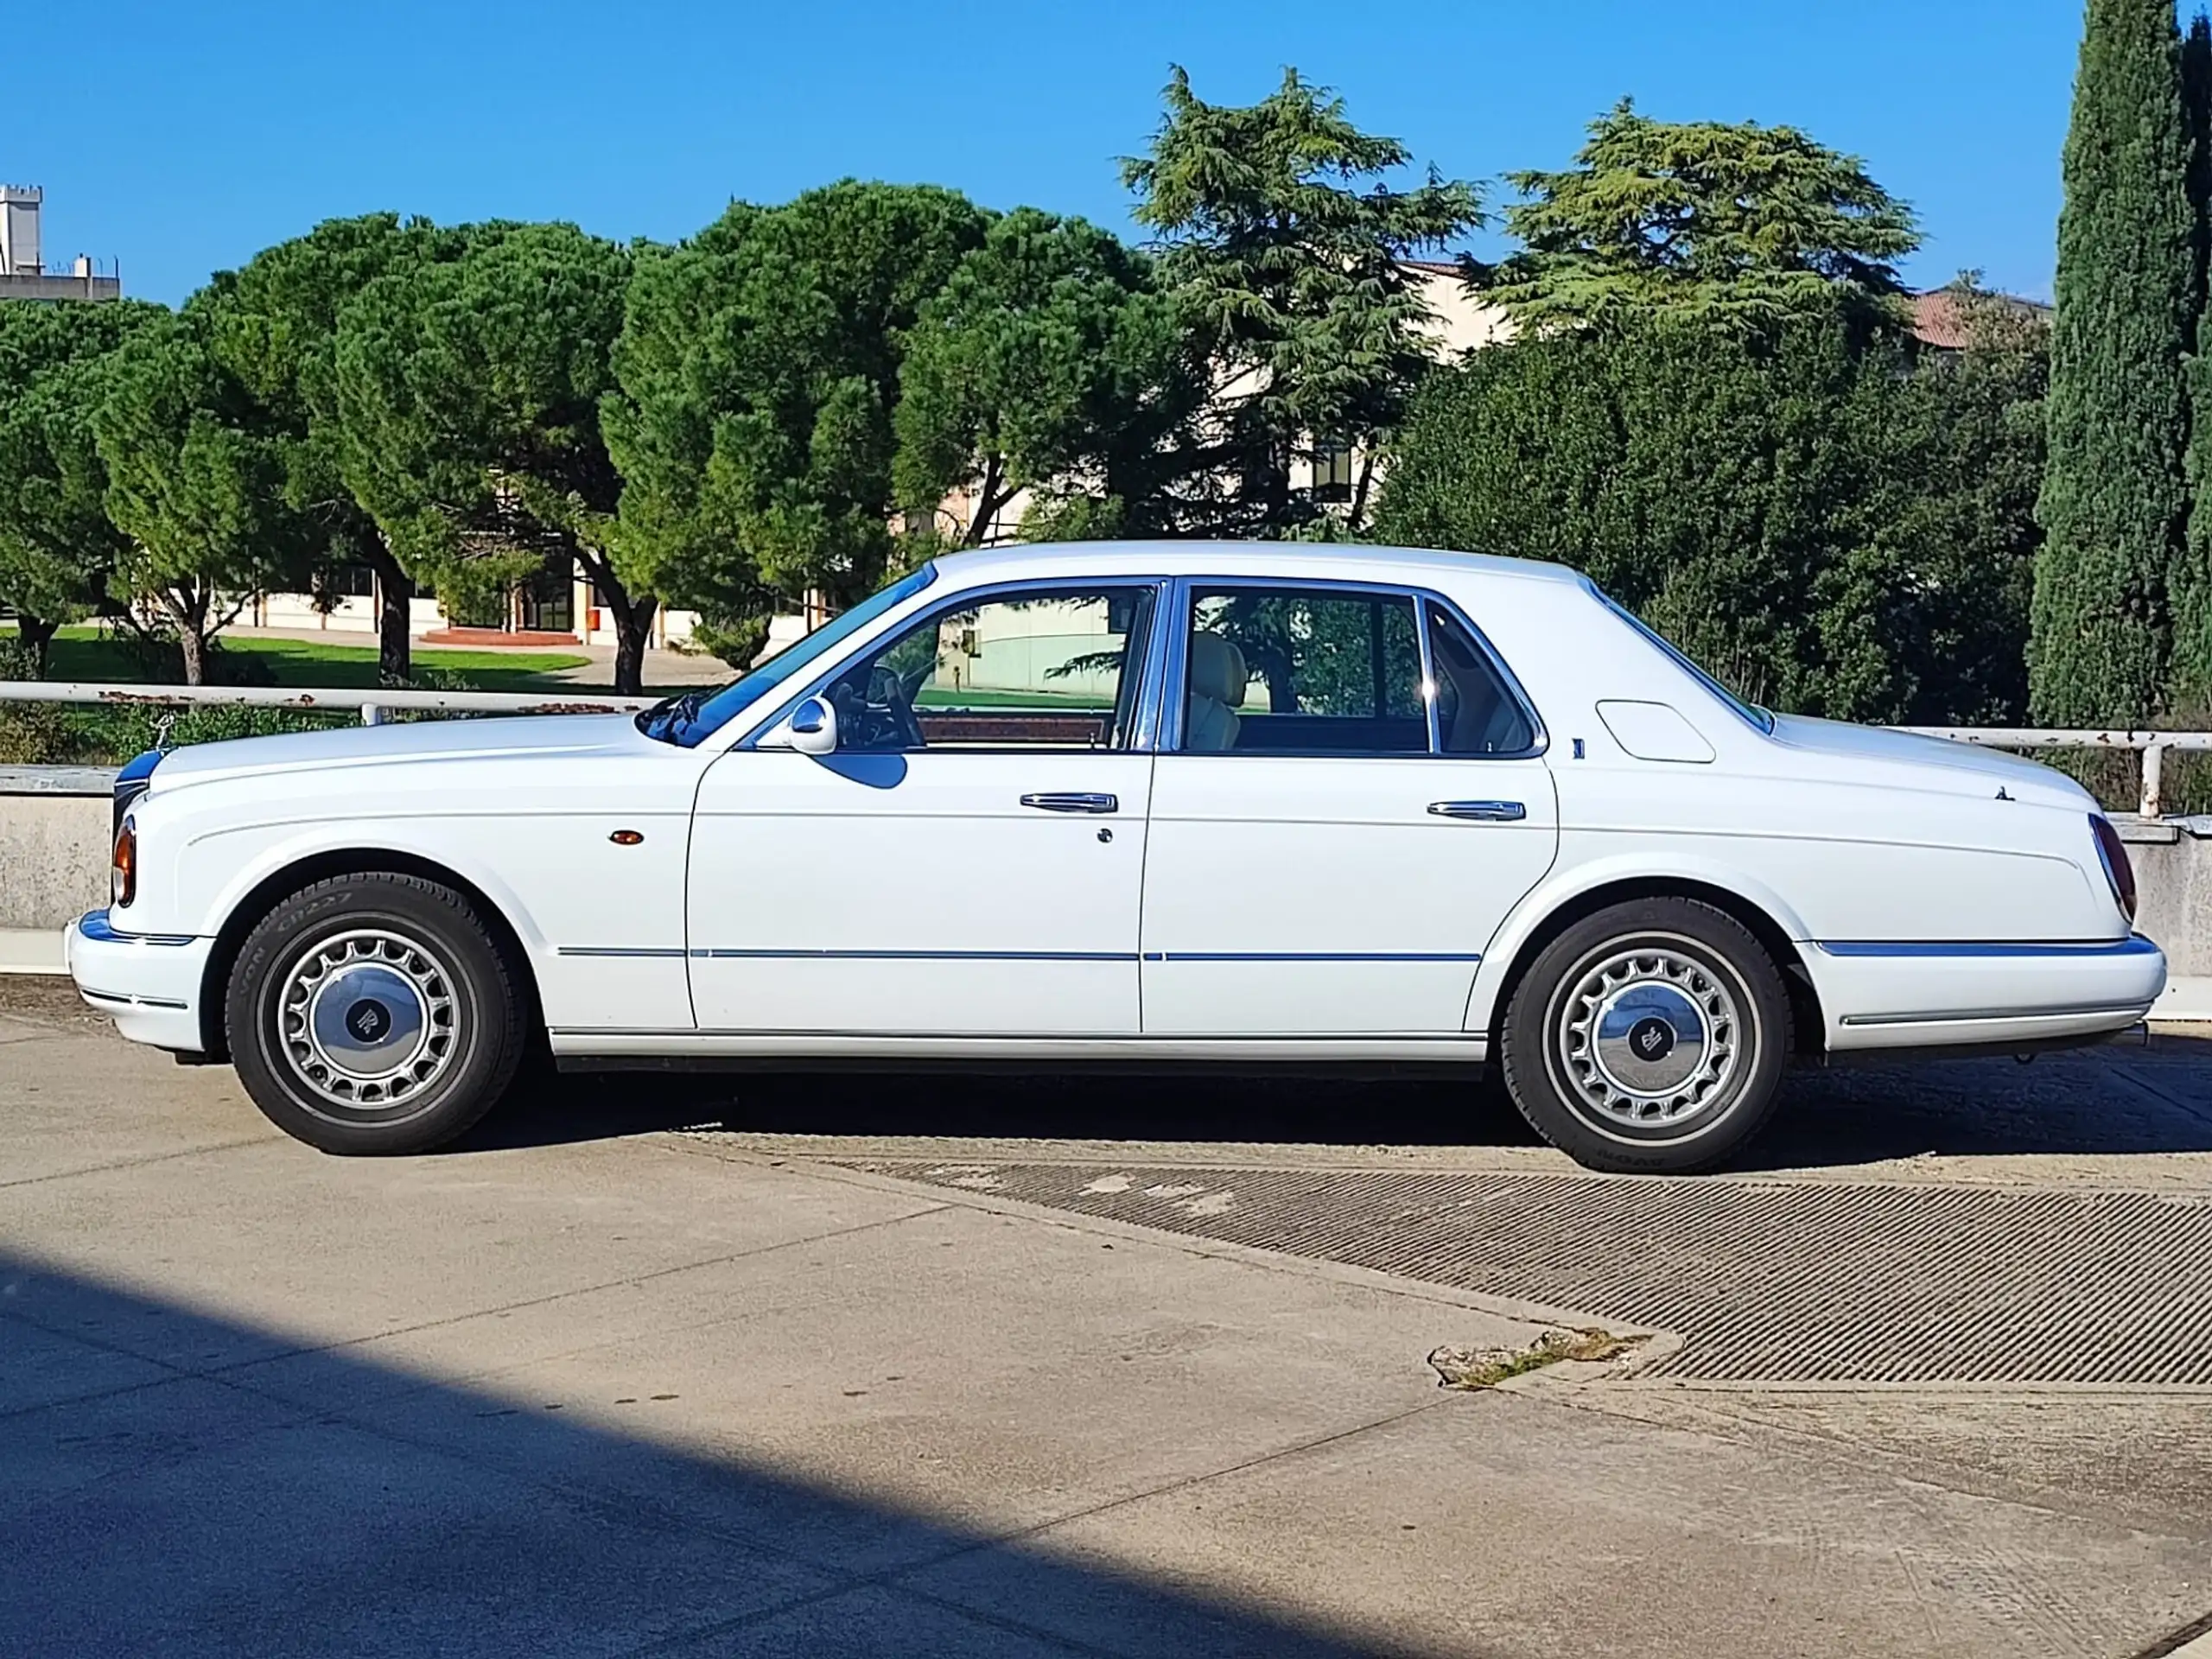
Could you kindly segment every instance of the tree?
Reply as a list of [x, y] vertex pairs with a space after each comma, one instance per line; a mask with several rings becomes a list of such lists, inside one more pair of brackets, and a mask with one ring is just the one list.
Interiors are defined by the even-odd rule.
[[876, 588], [896, 556], [893, 428], [905, 343], [925, 304], [985, 236], [986, 215], [950, 191], [844, 181], [772, 209], [740, 203], [684, 247], [645, 256], [632, 283], [614, 363], [618, 389], [603, 408], [606, 440], [626, 482], [614, 557], [626, 581], [701, 611], [708, 641], [736, 662], [750, 657], [776, 604], [817, 589], [834, 608]]
[[284, 504], [284, 435], [210, 350], [200, 320], [188, 315], [168, 319], [134, 333], [103, 360], [100, 399], [92, 415], [92, 429], [107, 477], [105, 500], [108, 518], [126, 539], [111, 581], [111, 589], [147, 606], [177, 638], [187, 684], [206, 683], [210, 642], [256, 593], [302, 582], [317, 550], [312, 526]]
[[964, 488], [969, 499], [966, 518], [938, 533], [961, 547], [982, 544], [1017, 497], [1044, 492], [1046, 513], [1064, 524], [1079, 511], [1136, 534], [1160, 528], [1173, 467], [1165, 447], [1198, 407], [1203, 385], [1192, 368], [1171, 301], [1155, 287], [1148, 261], [1093, 225], [1022, 207], [991, 223], [982, 245], [963, 257], [942, 290], [925, 302], [903, 352], [895, 421], [895, 493], [910, 524], [932, 524], [949, 493]]
[[437, 572], [442, 587], [503, 586], [553, 556], [580, 563], [616, 624], [615, 690], [636, 696], [657, 601], [617, 575], [610, 550], [623, 486], [601, 436], [598, 406], [613, 385], [610, 358], [632, 260], [626, 250], [561, 223], [480, 227], [458, 260], [406, 263], [371, 284], [340, 315], [334, 372], [346, 480], [408, 564]]
[[2022, 661], [2040, 463], [2041, 325], [1970, 288], [1959, 294], [1975, 344], [1960, 355], [1914, 357], [1902, 343], [1864, 340], [1850, 315], [1798, 316], [1775, 336], [1747, 336], [1722, 320], [1654, 323], [1634, 331], [1540, 334], [1478, 353], [1424, 388], [1383, 489], [1377, 528], [1392, 541], [1560, 561], [1578, 567], [1751, 697], [1791, 710], [1858, 720], [1949, 723], [2016, 720], [2024, 690]]
[[1166, 113], [1147, 156], [1123, 161], [1123, 181], [1138, 197], [1134, 217], [1158, 234], [1161, 274], [1206, 360], [1216, 405], [1208, 416], [1204, 468], [1216, 479], [1212, 512], [1192, 528], [1242, 535], [1281, 535], [1319, 517], [1323, 507], [1294, 483], [1295, 462], [1323, 443], [1349, 445], [1365, 458], [1347, 518], [1355, 531], [1365, 521], [1376, 448], [1402, 419], [1414, 385], [1434, 356], [1430, 313], [1403, 261], [1444, 246], [1480, 221], [1475, 187], [1431, 174], [1411, 189], [1389, 188], [1383, 179], [1410, 160], [1399, 140], [1363, 133], [1346, 117], [1342, 100], [1287, 70], [1278, 91], [1251, 107], [1207, 105], [1193, 95], [1186, 73], [1178, 67], [1164, 92]]
[[2172, 645], [2174, 590], [2196, 588], [2183, 569], [2184, 451], [2189, 430], [2183, 360], [2190, 341], [2194, 231], [2187, 190], [2188, 145], [2180, 87], [2180, 41], [2171, 0], [2089, 0], [2064, 159], [2048, 410], [2049, 461], [2038, 509], [2046, 539], [2037, 569], [2031, 669], [2035, 718], [2052, 726], [2135, 725], [2147, 721], [2162, 705]]
[[1904, 290], [1894, 263], [1919, 245], [1911, 210], [1881, 189], [1857, 159], [1824, 148], [1795, 128], [1745, 124], [1660, 122], [1638, 113], [1626, 99], [1594, 122], [1570, 169], [1525, 170], [1507, 175], [1523, 199], [1505, 209], [1505, 226], [1523, 246], [1497, 267], [1467, 262], [1471, 284], [1528, 331], [1593, 327], [1628, 328], [1661, 315], [1765, 329], [1801, 311], [1830, 315], [1839, 305], [1877, 319]]
[[0, 301], [0, 598], [17, 611], [19, 639], [39, 673], [45, 671], [48, 645], [58, 624], [106, 607], [109, 575], [129, 546], [105, 512], [106, 474], [92, 437], [91, 413], [99, 396], [99, 364], [123, 340], [167, 315], [160, 308], [135, 302], [94, 305], [62, 305]]
[[405, 681], [410, 671], [410, 604], [415, 584], [377, 524], [346, 483], [335, 371], [338, 320], [344, 307], [370, 283], [398, 267], [459, 256], [462, 235], [386, 213], [325, 221], [306, 234], [266, 249], [238, 271], [219, 273], [190, 303], [204, 318], [210, 348], [282, 429], [286, 502], [326, 535], [331, 563], [365, 563], [377, 577], [379, 677], [389, 682]]
[[2170, 585], [2174, 628], [2170, 656], [2167, 706], [2197, 714], [2212, 703], [2212, 328], [2205, 315], [2212, 272], [2212, 20], [2199, 11], [2183, 41], [2181, 59], [2181, 86], [2188, 159], [2187, 188], [2192, 239], [2190, 289], [2186, 306], [2194, 321], [2183, 377], [2190, 428], [2183, 471], [2189, 500], [2180, 559]]

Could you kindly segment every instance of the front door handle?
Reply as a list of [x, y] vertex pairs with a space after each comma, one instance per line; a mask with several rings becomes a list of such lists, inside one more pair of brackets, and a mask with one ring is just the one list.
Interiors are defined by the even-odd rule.
[[1441, 801], [1430, 804], [1427, 810], [1432, 815], [1464, 821], [1498, 823], [1520, 822], [1527, 817], [1525, 805], [1520, 802], [1490, 800], [1486, 801]]
[[1074, 792], [1025, 793], [1019, 798], [1022, 807], [1047, 811], [1101, 815], [1116, 813], [1118, 810], [1118, 798], [1113, 794]]

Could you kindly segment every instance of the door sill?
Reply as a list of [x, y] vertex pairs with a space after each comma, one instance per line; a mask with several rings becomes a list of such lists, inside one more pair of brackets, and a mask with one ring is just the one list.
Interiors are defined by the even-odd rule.
[[728, 1062], [857, 1061], [900, 1063], [947, 1061], [957, 1063], [1192, 1064], [1407, 1063], [1463, 1066], [1485, 1061], [1487, 1040], [1481, 1036], [1383, 1033], [1319, 1037], [1022, 1037], [848, 1033], [663, 1032], [564, 1029], [549, 1033], [553, 1053], [563, 1070], [677, 1069]]

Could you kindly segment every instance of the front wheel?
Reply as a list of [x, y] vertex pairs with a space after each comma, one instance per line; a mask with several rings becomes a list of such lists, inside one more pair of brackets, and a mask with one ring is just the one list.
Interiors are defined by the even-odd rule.
[[1516, 1105], [1538, 1134], [1587, 1167], [1615, 1173], [1681, 1173], [1712, 1167], [1747, 1142], [1764, 1124], [1774, 1105], [1790, 1046], [1790, 1007], [1778, 969], [1758, 939], [1727, 913], [1696, 900], [1661, 898], [1617, 905], [1573, 925], [1541, 951], [1516, 988], [1501, 1026], [1501, 1068]]
[[365, 873], [322, 880], [282, 900], [247, 936], [231, 975], [225, 1001], [228, 1044], [243, 1084], [264, 1115], [287, 1133], [327, 1153], [401, 1155], [427, 1150], [457, 1136], [480, 1119], [506, 1088], [523, 1055], [529, 1024], [526, 999], [497, 941], [464, 896], [425, 879], [391, 873]]

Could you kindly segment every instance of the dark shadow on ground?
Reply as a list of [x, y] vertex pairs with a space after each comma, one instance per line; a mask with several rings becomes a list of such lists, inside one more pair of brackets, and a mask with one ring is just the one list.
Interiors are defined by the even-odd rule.
[[[620, 1654], [1344, 1654], [1356, 1646], [1166, 1586], [1062, 1562], [781, 1477], [772, 1467], [690, 1456], [653, 1443], [642, 1432], [671, 1398], [566, 1402], [505, 1397], [427, 1379], [0, 1256], [0, 1652], [27, 1655]], [[635, 1435], [604, 1426], [619, 1414], [642, 1425]]]
[[[1244, 1075], [1201, 1071], [782, 1068], [713, 1074], [634, 1072], [550, 1075], [528, 1085], [461, 1145], [461, 1151], [604, 1138], [683, 1127], [810, 1135], [1413, 1146], [1527, 1146], [1538, 1144], [1494, 1078], [1304, 1071]], [[1918, 1155], [2102, 1154], [2212, 1151], [2212, 1039], [2160, 1036], [2152, 1040], [2042, 1056], [2025, 1066], [2012, 1059], [1914, 1060], [1792, 1071], [1769, 1130], [1736, 1161], [1745, 1170], [1872, 1163]]]

